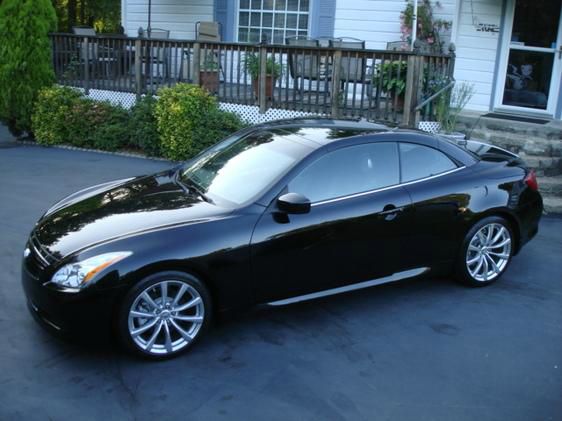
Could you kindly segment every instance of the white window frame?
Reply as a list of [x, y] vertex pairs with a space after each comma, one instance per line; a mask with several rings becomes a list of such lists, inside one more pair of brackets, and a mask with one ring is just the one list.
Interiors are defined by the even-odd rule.
[[[287, 29], [286, 24], [286, 13], [297, 14], [297, 22], [299, 21], [299, 17], [304, 14], [308, 14], [307, 35], [305, 36], [309, 37], [312, 31], [311, 32], [312, 19], [314, 4], [317, 0], [309, 0], [309, 5], [308, 12], [294, 11], [287, 11], [287, 4], [284, 12], [285, 14], [285, 26], [282, 28], [284, 32], [283, 40], [283, 44], [286, 38], [286, 33]], [[235, 0], [235, 9], [234, 30], [235, 34], [234, 38], [236, 42], [241, 42], [239, 39], [239, 23], [240, 11], [246, 11], [251, 13], [254, 9], [240, 9], [240, 0]], [[260, 32], [264, 27], [260, 25]], [[275, 8], [270, 12], [275, 13]], [[260, 9], [262, 13], [266, 10]], [[252, 25], [249, 25], [248, 28], [252, 28]], [[273, 27], [273, 32], [277, 29]], [[294, 30], [298, 32], [298, 28]], [[299, 9], [300, 7], [300, 0], [299, 1]], [[251, 15], [250, 17], [250, 24], [251, 22]], [[250, 7], [251, 5], [251, 0], [250, 0]], [[269, 41], [273, 42], [273, 39]]]

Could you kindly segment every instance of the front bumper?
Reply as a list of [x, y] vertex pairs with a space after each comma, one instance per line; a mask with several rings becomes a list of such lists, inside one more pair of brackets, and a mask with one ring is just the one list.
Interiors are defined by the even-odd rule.
[[82, 335], [87, 336], [106, 336], [110, 334], [115, 317], [118, 302], [121, 295], [121, 288], [99, 290], [93, 289], [72, 293], [59, 290], [43, 285], [44, 281], [29, 271], [24, 260], [22, 267], [22, 285], [27, 298], [29, 310], [37, 321], [51, 332], [66, 336]]

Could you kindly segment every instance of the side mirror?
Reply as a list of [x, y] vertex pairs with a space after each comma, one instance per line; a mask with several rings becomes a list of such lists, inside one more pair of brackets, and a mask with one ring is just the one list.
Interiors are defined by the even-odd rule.
[[292, 214], [304, 214], [309, 212], [311, 207], [310, 200], [306, 197], [300, 194], [296, 193], [287, 193], [277, 198], [277, 205], [280, 210], [287, 213]]

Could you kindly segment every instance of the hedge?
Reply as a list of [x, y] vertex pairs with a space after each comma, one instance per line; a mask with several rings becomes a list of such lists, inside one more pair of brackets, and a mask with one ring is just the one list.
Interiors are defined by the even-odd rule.
[[55, 86], [43, 89], [39, 94], [32, 117], [32, 127], [37, 143], [48, 145], [62, 144], [106, 150], [131, 149], [139, 149], [150, 156], [161, 156], [173, 160], [182, 160], [190, 158], [204, 149], [243, 127], [243, 123], [237, 115], [220, 110], [215, 98], [199, 87], [185, 84], [179, 84], [170, 88], [165, 88], [159, 91], [159, 99], [147, 96], [138, 101], [129, 111], [110, 103], [91, 100], [78, 91], [68, 87]]

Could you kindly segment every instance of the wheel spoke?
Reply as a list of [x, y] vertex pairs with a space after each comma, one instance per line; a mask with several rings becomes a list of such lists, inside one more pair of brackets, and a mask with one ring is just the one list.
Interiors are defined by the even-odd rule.
[[152, 348], [161, 330], [163, 323], [162, 321], [159, 321], [159, 323], [157, 327], [156, 327], [152, 336], [148, 342], [147, 343], [145, 349], [146, 351], [150, 351]]
[[508, 238], [506, 239], [500, 243], [499, 244], [495, 244], [490, 247], [490, 249], [495, 249], [506, 246], [508, 244], [511, 242], [510, 238]]
[[480, 260], [480, 256], [478, 255], [473, 258], [467, 261], [467, 264], [470, 265], [471, 265], [479, 261]]
[[151, 307], [155, 309], [159, 308], [147, 291], [144, 291], [142, 295], [143, 300]]
[[136, 337], [152, 328], [153, 327], [158, 323], [158, 319], [155, 318], [155, 319], [143, 325], [137, 329], [131, 331], [131, 336]]
[[474, 245], [470, 244], [468, 248], [469, 250], [474, 251], [480, 251], [480, 248]]
[[484, 235], [481, 230], [477, 234], [479, 241], [481, 245], [484, 245], [486, 240]]
[[184, 284], [182, 284], [174, 299], [172, 303], [172, 307], [175, 307], [184, 294], [187, 290], [188, 289], [186, 285]]
[[164, 304], [167, 302], [168, 292], [168, 282], [164, 281], [165, 282], [161, 282], [160, 286], [162, 299], [162, 303]]
[[187, 316], [175, 315], [177, 316], [172, 316], [173, 319], [190, 322], [195, 323], [202, 323], [203, 321], [203, 317], [201, 316]]
[[174, 308], [173, 307], [173, 311], [178, 312], [180, 312], [190, 308], [193, 307], [198, 304], [202, 301], [200, 297], [196, 297], [187, 303]]
[[147, 318], [151, 319], [156, 317], [156, 315], [152, 313], [148, 313], [140, 311], [132, 311], [131, 310], [130, 315], [136, 318]]
[[499, 239], [503, 236], [505, 229], [504, 227], [500, 227], [497, 234], [494, 237], [491, 242], [491, 244], [493, 244], [497, 243]]
[[486, 240], [487, 244], [490, 244], [492, 239], [494, 225], [488, 225], [487, 230]]
[[494, 251], [491, 251], [487, 252], [491, 255], [493, 255], [499, 257], [501, 259], [507, 259], [509, 258], [509, 254], [493, 252]]
[[179, 334], [188, 342], [190, 342], [193, 338], [183, 329], [172, 319], [170, 320], [172, 325]]
[[165, 331], [165, 346], [168, 353], [174, 352], [173, 351], [172, 342], [170, 332], [168, 323], [163, 323], [163, 324]]
[[488, 279], [488, 274], [489, 268], [487, 260], [484, 256], [483, 259], [483, 277], [484, 281], [487, 281]]
[[487, 259], [490, 263], [495, 274], [497, 274], [501, 271], [500, 270], [496, 263], [490, 256], [486, 256]]

